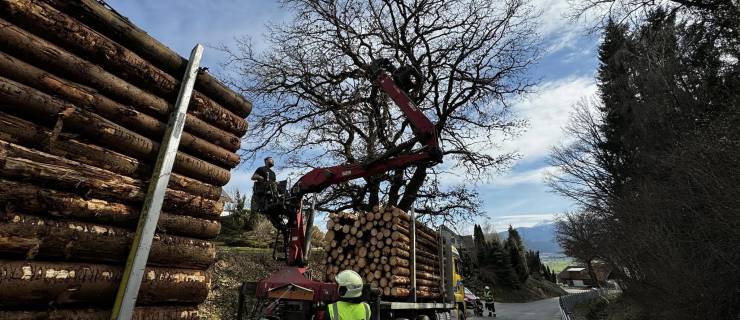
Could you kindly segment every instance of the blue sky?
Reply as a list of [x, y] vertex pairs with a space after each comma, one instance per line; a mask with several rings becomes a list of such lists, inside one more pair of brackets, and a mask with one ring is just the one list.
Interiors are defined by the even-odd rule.
[[[582, 24], [567, 19], [568, 8], [567, 0], [535, 0], [531, 3], [542, 12], [539, 25], [545, 52], [539, 63], [531, 69], [531, 76], [541, 82], [533, 93], [514, 102], [514, 110], [520, 118], [529, 119], [530, 127], [515, 139], [505, 142], [502, 147], [506, 150], [516, 150], [523, 156], [509, 172], [477, 186], [483, 198], [488, 221], [500, 230], [511, 224], [515, 227], [530, 226], [543, 221], [552, 219], [554, 215], [572, 207], [572, 202], [549, 192], [543, 181], [544, 173], [555, 172], [545, 163], [550, 149], [563, 140], [562, 128], [567, 122], [572, 105], [580, 99], [593, 96], [596, 90], [594, 73], [598, 63], [596, 55], [598, 36], [587, 34]], [[291, 14], [276, 1], [208, 0], [177, 1], [171, 0], [108, 0], [110, 5], [137, 25], [182, 55], [187, 56], [196, 42], [210, 45], [233, 44], [235, 38], [248, 35], [259, 45], [265, 31], [265, 24], [286, 19]], [[247, 192], [251, 190], [250, 176], [260, 162], [246, 162], [232, 173], [232, 180], [226, 187], [227, 191], [239, 189]], [[223, 72], [219, 67], [224, 57], [218, 50], [206, 49], [203, 64], [217, 74]], [[472, 229], [472, 225], [461, 225], [456, 228], [464, 233]], [[287, 177], [278, 171], [278, 179]]]

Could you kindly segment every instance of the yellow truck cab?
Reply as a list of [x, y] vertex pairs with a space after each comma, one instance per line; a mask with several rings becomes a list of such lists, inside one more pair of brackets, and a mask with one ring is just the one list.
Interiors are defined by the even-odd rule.
[[461, 274], [461, 258], [457, 248], [451, 245], [452, 259], [452, 282], [454, 285], [454, 299], [458, 315], [461, 311], [464, 315], [466, 308], [464, 298], [464, 291], [463, 278]]

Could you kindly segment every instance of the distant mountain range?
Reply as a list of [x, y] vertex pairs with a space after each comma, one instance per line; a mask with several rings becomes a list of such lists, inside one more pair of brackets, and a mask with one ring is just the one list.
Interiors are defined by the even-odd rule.
[[[556, 242], [555, 237], [554, 222], [544, 222], [531, 227], [524, 227], [516, 228], [523, 240], [527, 250], [539, 251], [543, 254], [552, 254], [561, 253], [562, 249]], [[508, 236], [508, 231], [499, 232], [499, 237], [504, 241]]]

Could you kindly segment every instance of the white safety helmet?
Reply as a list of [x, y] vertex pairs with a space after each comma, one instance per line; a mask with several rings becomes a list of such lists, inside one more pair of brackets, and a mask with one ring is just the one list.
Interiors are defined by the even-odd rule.
[[341, 297], [346, 298], [356, 298], [362, 295], [363, 284], [363, 280], [361, 276], [356, 272], [352, 270], [344, 270], [338, 274], [335, 278], [338, 285], [338, 292]]
[[489, 286], [485, 286], [485, 290], [490, 290]]

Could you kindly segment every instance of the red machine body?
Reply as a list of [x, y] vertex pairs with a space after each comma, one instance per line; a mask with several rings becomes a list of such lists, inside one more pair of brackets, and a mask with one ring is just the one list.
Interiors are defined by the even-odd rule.
[[[288, 303], [289, 314], [303, 314], [310, 318], [310, 306], [324, 302], [337, 301], [336, 284], [314, 281], [305, 276], [309, 248], [310, 236], [313, 220], [313, 212], [309, 213], [310, 218], [306, 219], [302, 207], [305, 194], [319, 192], [332, 185], [359, 178], [366, 177], [409, 166], [423, 164], [436, 164], [442, 162], [442, 151], [440, 147], [436, 127], [418, 108], [394, 79], [393, 75], [387, 69], [377, 68], [375, 85], [385, 92], [401, 110], [408, 120], [414, 134], [415, 138], [405, 143], [400, 147], [390, 151], [380, 158], [361, 164], [347, 164], [324, 168], [316, 168], [301, 177], [292, 188], [292, 195], [287, 208], [293, 208], [292, 225], [288, 228], [287, 265], [277, 272], [257, 284], [257, 298], [279, 299]], [[422, 148], [406, 153], [401, 152], [417, 143], [421, 144]], [[283, 314], [282, 319], [300, 319]]]

